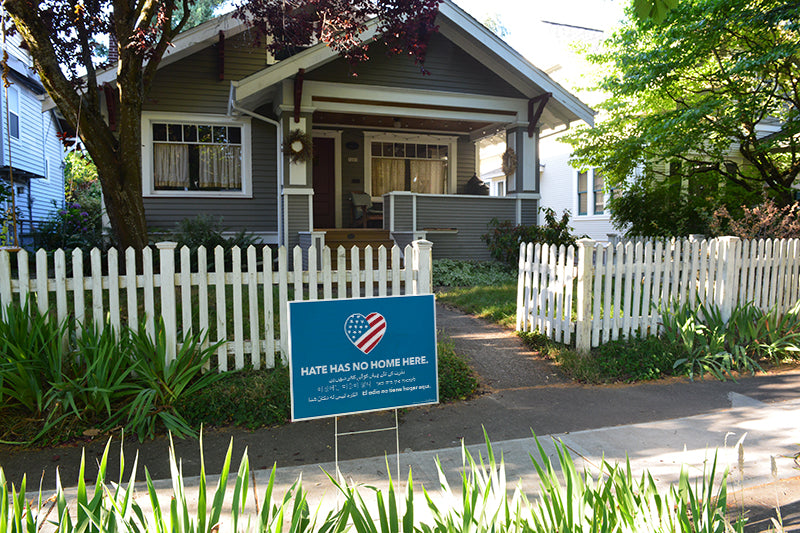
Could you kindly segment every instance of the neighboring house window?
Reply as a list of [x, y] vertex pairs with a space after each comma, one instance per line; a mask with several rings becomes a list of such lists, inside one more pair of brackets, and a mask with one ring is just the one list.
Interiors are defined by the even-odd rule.
[[505, 196], [505, 185], [506, 185], [504, 181], [499, 181], [501, 182], [497, 182], [497, 196]]
[[143, 151], [144, 193], [148, 195], [174, 196], [214, 194], [218, 196], [240, 196], [250, 192], [249, 160], [249, 122], [235, 122], [216, 117], [212, 120], [196, 120], [192, 117], [169, 117], [163, 119], [155, 116], [143, 121], [143, 139], [145, 147]]
[[588, 172], [583, 171], [578, 174], [578, 185], [577, 189], [578, 195], [578, 215], [587, 215], [588, 211]]
[[602, 174], [595, 170], [593, 173], [593, 179], [594, 185], [593, 189], [594, 197], [594, 214], [599, 215], [604, 213], [605, 202], [604, 195], [604, 180]]
[[364, 134], [368, 149], [367, 174], [368, 178], [366, 185], [372, 197], [379, 197], [386, 193], [394, 191], [408, 191], [417, 193], [438, 194], [447, 193], [452, 177], [456, 147], [454, 138], [422, 135], [387, 134], [368, 133]]
[[16, 87], [10, 86], [8, 89], [8, 112], [9, 110], [8, 123], [9, 133], [11, 137], [19, 139], [20, 137], [20, 119], [19, 102], [20, 98], [19, 91]]

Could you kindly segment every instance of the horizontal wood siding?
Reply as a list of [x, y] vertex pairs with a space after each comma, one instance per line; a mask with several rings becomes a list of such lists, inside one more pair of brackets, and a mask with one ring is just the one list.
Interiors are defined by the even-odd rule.
[[275, 127], [255, 119], [252, 123], [252, 148], [253, 198], [246, 199], [228, 198], [144, 198], [145, 207], [148, 224], [151, 228], [172, 229], [178, 221], [201, 213], [223, 217], [224, 226], [231, 230], [245, 230], [253, 232], [277, 232], [277, 200]]
[[298, 232], [310, 230], [309, 225], [308, 197], [305, 195], [289, 195], [287, 200], [288, 208], [288, 246], [293, 247], [300, 244]]
[[522, 199], [521, 213], [522, 217], [521, 222], [524, 225], [536, 225], [538, 220], [538, 200], [532, 199]]
[[262, 37], [260, 46], [255, 46], [256, 38], [254, 34], [255, 30], [247, 30], [225, 41], [224, 58], [224, 74], [226, 80], [239, 80], [249, 75], [268, 67], [266, 50], [264, 46], [265, 41]]
[[218, 114], [226, 113], [230, 88], [230, 80], [240, 79], [266, 67], [266, 60], [262, 49], [251, 47], [246, 36], [236, 37], [225, 42], [225, 79], [219, 80], [219, 56], [217, 43], [159, 70], [144, 106], [144, 111], [151, 111]]
[[[397, 195], [393, 197], [394, 199], [395, 205], [394, 209], [395, 231], [413, 231], [413, 211], [412, 196]], [[388, 217], [390, 213], [386, 212], [383, 216]]]
[[[504, 80], [464, 51], [440, 34], [434, 34], [429, 44], [425, 64], [431, 75], [423, 75], [419, 67], [409, 55], [388, 56], [385, 45], [380, 44], [372, 46], [369, 52], [370, 60], [365, 64], [353, 67], [345, 60], [340, 58], [311, 72], [307, 72], [305, 78], [316, 81], [339, 82], [465, 93], [520, 98], [525, 97]], [[352, 77], [353, 69], [359, 75]]]
[[[489, 220], [496, 217], [501, 220], [515, 220], [515, 198], [452, 196], [418, 196], [417, 201], [417, 230], [428, 231], [427, 239], [433, 242], [433, 258], [444, 258], [486, 260], [490, 259], [489, 250], [480, 237], [487, 233]], [[438, 233], [429, 229], [456, 229], [457, 233]]]

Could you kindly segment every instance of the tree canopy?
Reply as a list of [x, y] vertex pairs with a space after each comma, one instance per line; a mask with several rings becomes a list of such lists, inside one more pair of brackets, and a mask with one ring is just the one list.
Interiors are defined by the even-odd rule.
[[[174, 38], [190, 23], [196, 2], [192, 0], [86, 0], [74, 1], [52, 0], [37, 2], [26, 0], [4, 0], [3, 5], [31, 55], [44, 87], [69, 124], [76, 130], [97, 168], [111, 225], [120, 246], [142, 248], [148, 241], [141, 186], [141, 112], [162, 57]], [[272, 51], [292, 50], [317, 42], [325, 42], [353, 62], [367, 59], [367, 46], [359, 39], [368, 19], [377, 17], [379, 31], [389, 45], [390, 52], [412, 54], [422, 68], [429, 36], [435, 28], [438, 0], [398, 0], [390, 2], [374, 0], [255, 0], [242, 3], [237, 15], [261, 33], [263, 40]], [[97, 43], [107, 41], [117, 48], [110, 60], [96, 55]], [[116, 69], [116, 79], [110, 84], [99, 82], [101, 72], [109, 68]], [[105, 101], [119, 115], [114, 124], [108, 124]], [[213, 4], [201, 0], [201, 7]]]
[[757, 200], [765, 187], [782, 206], [794, 200], [792, 186], [800, 173], [800, 25], [798, 0], [685, 0], [667, 14], [663, 23], [635, 17], [606, 41], [604, 51], [589, 58], [607, 71], [598, 88], [610, 96], [601, 105], [596, 128], [583, 128], [570, 136], [577, 166], [600, 168], [613, 188], [618, 187], [617, 200], [631, 189], [631, 176], [638, 175], [635, 194], [668, 187], [685, 196], [692, 194], [691, 183], [707, 183], [733, 203], [737, 197]]

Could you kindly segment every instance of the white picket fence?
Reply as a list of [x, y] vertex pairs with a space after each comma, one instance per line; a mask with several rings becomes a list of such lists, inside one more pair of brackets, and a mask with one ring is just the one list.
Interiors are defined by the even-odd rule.
[[126, 250], [123, 259], [115, 248], [109, 250], [103, 263], [100, 250], [94, 249], [89, 253], [88, 277], [84, 275], [84, 252], [78, 248], [71, 252], [71, 272], [68, 276], [67, 254], [62, 250], [56, 250], [51, 263], [44, 249], [35, 253], [35, 273], [30, 272], [29, 252], [0, 250], [0, 313], [4, 316], [8, 305], [25, 301], [37, 305], [41, 312], [51, 311], [59, 322], [69, 319], [76, 330], [91, 325], [101, 328], [111, 326], [117, 332], [123, 326], [138, 328], [142, 322], [152, 338], [159, 318], [163, 321], [169, 357], [174, 357], [180, 339], [189, 333], [209, 333], [206, 343], [223, 341], [211, 366], [221, 371], [244, 368], [248, 363], [255, 368], [274, 367], [276, 352], [286, 360], [288, 336], [287, 301], [431, 293], [431, 242], [422, 240], [401, 248], [338, 248], [335, 253], [325, 246], [320, 254], [313, 246], [307, 252], [308, 269], [302, 269], [305, 252], [299, 246], [290, 251], [281, 246], [275, 255], [269, 246], [231, 249], [227, 258], [231, 268], [226, 270], [226, 252], [220, 246], [213, 250], [213, 261], [209, 265], [207, 249], [198, 248], [194, 272], [188, 247], [178, 250], [180, 261], [176, 270], [176, 242], [157, 243], [158, 264], [154, 263], [154, 251], [148, 247], [141, 252], [141, 267], [137, 272], [137, 258], [134, 249]]
[[517, 331], [537, 331], [558, 342], [570, 343], [574, 338], [577, 350], [585, 353], [591, 348], [621, 337], [657, 332], [660, 320], [659, 309], [666, 305], [688, 303], [693, 306], [703, 304], [718, 306], [726, 320], [737, 305], [751, 302], [764, 311], [775, 308], [781, 315], [800, 298], [800, 239], [741, 240], [735, 236], [708, 240], [680, 240], [619, 243], [615, 246], [584, 239], [570, 247], [523, 243], [520, 248], [517, 306]]

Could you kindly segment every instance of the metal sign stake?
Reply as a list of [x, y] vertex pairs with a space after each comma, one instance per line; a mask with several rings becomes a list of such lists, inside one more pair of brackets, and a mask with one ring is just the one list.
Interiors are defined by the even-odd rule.
[[341, 478], [341, 473], [339, 467], [338, 441], [340, 436], [356, 435], [361, 434], [374, 433], [395, 430], [396, 446], [396, 452], [397, 482], [399, 485], [400, 481], [400, 463], [399, 434], [398, 409], [393, 409], [395, 422], [394, 426], [382, 428], [345, 432], [339, 432], [338, 425], [339, 416], [335, 416], [335, 466], [337, 478]]

